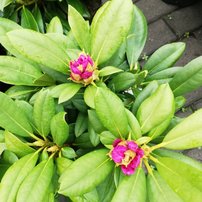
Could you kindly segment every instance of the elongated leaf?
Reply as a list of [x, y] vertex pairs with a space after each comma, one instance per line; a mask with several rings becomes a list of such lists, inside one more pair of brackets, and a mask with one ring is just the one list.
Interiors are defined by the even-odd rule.
[[89, 23], [83, 19], [83, 18], [77, 10], [71, 6], [69, 6], [68, 15], [68, 19], [71, 29], [72, 32], [81, 49], [88, 53], [90, 53], [90, 30]]
[[60, 176], [67, 168], [68, 167], [73, 163], [73, 161], [69, 159], [63, 157], [59, 157], [56, 159], [57, 171]]
[[34, 167], [37, 161], [38, 157], [38, 153], [33, 153], [35, 154], [29, 154], [25, 156], [19, 160], [8, 169], [3, 178], [0, 185], [0, 194], [1, 202], [11, 202], [16, 201], [16, 196], [19, 188], [25, 178], [30, 172]]
[[182, 71], [179, 71], [170, 82], [171, 89], [173, 90], [175, 96], [183, 95], [196, 89], [202, 86], [202, 81], [201, 83], [202, 77], [202, 56], [195, 59], [183, 67]]
[[134, 20], [133, 20], [131, 29], [130, 34], [127, 38], [127, 42], [126, 49], [127, 58], [131, 67], [135, 66], [135, 65], [139, 58], [146, 42], [147, 36], [147, 22], [144, 15], [143, 14], [140, 9], [138, 9], [135, 5], [134, 8]]
[[128, 122], [124, 106], [121, 100], [113, 93], [109, 90], [104, 88], [98, 88], [97, 93], [95, 97], [95, 106], [96, 112], [100, 120], [104, 126], [105, 127], [117, 137], [127, 137], [128, 133]]
[[[92, 21], [97, 21], [92, 23], [94, 25], [92, 29], [92, 37], [91, 44], [92, 56], [96, 59], [97, 63], [98, 64], [106, 62], [118, 49], [126, 36], [130, 28], [131, 23], [133, 18], [133, 9], [132, 2], [129, 0], [125, 0], [123, 5], [123, 0], [112, 0], [110, 4], [106, 6], [104, 10], [102, 8], [102, 12]], [[116, 14], [119, 13], [119, 15]]]
[[95, 107], [94, 99], [97, 91], [97, 88], [95, 86], [91, 85], [89, 85], [84, 92], [84, 99], [86, 104], [90, 107], [94, 109]]
[[36, 150], [30, 147], [25, 143], [18, 138], [14, 135], [8, 131], [5, 131], [5, 138], [6, 148], [11, 151], [15, 153], [18, 157], [22, 157], [30, 153], [36, 152], [34, 151]]
[[35, 84], [34, 82], [35, 80], [40, 78], [43, 74], [40, 71], [30, 64], [19, 59], [13, 57], [7, 56], [0, 56], [0, 80], [3, 82], [10, 84], [18, 85], [37, 86], [37, 85], [40, 86], [40, 84]]
[[67, 66], [69, 59], [68, 53], [65, 52], [62, 47], [60, 47], [53, 41], [49, 39], [46, 35], [29, 30], [24, 29], [22, 30], [15, 30], [8, 33], [7, 34], [9, 40], [13, 47], [24, 56], [33, 61], [49, 67], [50, 68], [55, 70], [66, 74], [68, 68]]
[[192, 148], [202, 146], [202, 127], [201, 123], [202, 117], [202, 109], [200, 109], [185, 119], [179, 124], [170, 131], [165, 137], [163, 141], [163, 142], [167, 143], [165, 142], [169, 143], [165, 145], [165, 147], [171, 149], [175, 149], [179, 150]]
[[110, 66], [108, 66], [103, 68], [99, 71], [99, 76], [106, 76], [114, 74], [120, 72], [124, 71], [116, 67]]
[[88, 131], [90, 140], [92, 144], [92, 145], [96, 147], [100, 142], [100, 140], [99, 136], [95, 131], [90, 122], [88, 122]]
[[201, 174], [202, 172], [198, 170], [198, 171], [194, 168], [179, 161], [171, 158], [162, 157], [157, 159], [161, 162], [157, 164], [157, 168], [160, 174], [172, 189], [181, 197], [183, 201], [187, 202], [192, 201], [200, 201], [202, 197], [201, 186], [201, 179], [202, 175]]
[[35, 167], [28, 175], [23, 182], [20, 187], [17, 195], [16, 202], [31, 202], [35, 201], [39, 202], [43, 202], [43, 199], [47, 192], [50, 184], [52, 180], [54, 169], [53, 159], [51, 158], [49, 158], [49, 159], [42, 162]]
[[111, 132], [107, 131], [103, 131], [100, 135], [99, 133], [100, 139], [100, 140], [105, 146], [106, 147], [110, 149], [112, 148], [113, 143], [116, 138], [117, 140], [116, 136], [114, 136]]
[[164, 180], [158, 173], [157, 171], [153, 171], [153, 175], [148, 175], [147, 179], [147, 183], [148, 193], [149, 202], [163, 202], [161, 201], [167, 202], [171, 202], [169, 201], [176, 202], [183, 202], [183, 201], [169, 186]]
[[60, 184], [59, 193], [64, 195], [67, 196], [76, 196], [81, 195], [91, 190], [97, 186], [99, 184], [108, 176], [112, 169], [114, 165], [109, 159], [107, 155], [108, 150], [104, 149], [100, 149], [102, 150], [97, 150], [89, 153], [81, 157], [70, 165], [66, 170], [61, 176], [59, 180]]
[[183, 53], [185, 48], [185, 44], [182, 42], [177, 42], [173, 43], [165, 45], [157, 50], [158, 51], [155, 51], [146, 63], [144, 67], [144, 69], [148, 70], [149, 72], [149, 74], [153, 74], [170, 67], [175, 63], [182, 54]]
[[40, 133], [40, 135], [45, 137], [49, 134], [50, 130], [50, 126], [51, 120], [55, 114], [55, 106], [54, 99], [49, 95], [49, 91], [41, 91], [38, 95], [34, 104], [33, 115], [34, 121], [37, 128]]
[[45, 32], [50, 33], [56, 33], [63, 34], [63, 28], [60, 20], [57, 16], [53, 18], [52, 18], [50, 22], [47, 27], [47, 31]]
[[36, 21], [40, 32], [43, 33], [44, 33], [44, 24], [43, 20], [39, 7], [36, 5], [38, 4], [36, 4], [32, 13], [34, 17], [34, 18]]
[[0, 5], [0, 11], [2, 11], [3, 12], [5, 7], [12, 3], [12, 0], [1, 0]]
[[174, 97], [172, 92], [168, 84], [162, 84], [154, 93], [141, 104], [139, 109], [138, 110], [137, 114], [137, 118], [141, 126], [141, 129], [143, 134], [149, 131], [159, 125], [164, 121], [166, 120], [168, 116], [172, 116], [173, 115], [175, 110], [174, 107]]
[[118, 186], [118, 187], [112, 200], [112, 202], [117, 202], [121, 201], [130, 202], [134, 201], [137, 202], [145, 202], [146, 200], [146, 180], [144, 172], [142, 169], [143, 168], [138, 168], [133, 175], [129, 176], [124, 176], [121, 182]]
[[47, 74], [45, 73], [46, 74], [42, 74], [42, 76], [38, 78], [34, 81], [34, 85], [43, 86], [51, 86], [55, 84], [55, 80]]
[[76, 121], [75, 126], [75, 133], [76, 137], [78, 137], [86, 131], [88, 126], [88, 118], [86, 114], [80, 113], [79, 114]]
[[36, 21], [33, 15], [28, 9], [23, 6], [22, 10], [21, 19], [21, 26], [24, 28], [31, 29], [37, 31], [39, 31], [39, 29]]
[[6, 129], [15, 134], [21, 136], [26, 137], [30, 137], [33, 131], [28, 121], [26, 116], [21, 109], [19, 109], [15, 103], [6, 95], [5, 94], [0, 92], [0, 107], [1, 105], [0, 112], [0, 126], [5, 129]]

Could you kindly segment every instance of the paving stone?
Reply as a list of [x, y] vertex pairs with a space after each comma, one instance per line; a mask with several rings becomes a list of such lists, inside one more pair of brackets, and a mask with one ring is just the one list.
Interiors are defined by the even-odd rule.
[[186, 150], [183, 152], [184, 154], [197, 160], [202, 162], [202, 149], [200, 148], [196, 148], [198, 149], [194, 149]]
[[194, 110], [197, 110], [202, 108], [202, 99], [201, 99], [196, 102], [192, 104], [194, 105], [192, 105]]
[[181, 118], [185, 118], [192, 114], [193, 112], [194, 111], [190, 108], [186, 108], [185, 111], [183, 111], [181, 110], [176, 113], [176, 117], [177, 116]]
[[194, 91], [190, 93], [185, 96], [187, 100], [186, 99], [186, 103], [185, 106], [189, 106], [202, 98], [202, 87], [200, 88], [199, 89]]
[[198, 28], [202, 25], [202, 1], [200, 1], [196, 4], [192, 5], [193, 6], [183, 8], [173, 12], [167, 16], [165, 18], [166, 21], [173, 30], [178, 36], [180, 36], [184, 35], [185, 32], [189, 32], [194, 30]]
[[149, 23], [154, 21], [163, 16], [177, 9], [177, 7], [172, 5], [169, 5], [165, 3], [161, 0], [141, 0], [136, 3], [136, 4], [143, 12], [147, 19]]
[[144, 53], [147, 55], [149, 55], [155, 51], [157, 49], [163, 45], [171, 42], [176, 40], [177, 38], [163, 20], [162, 21], [161, 19], [157, 21], [152, 23], [149, 25], [148, 34], [149, 34], [147, 42], [145, 48], [143, 52]]

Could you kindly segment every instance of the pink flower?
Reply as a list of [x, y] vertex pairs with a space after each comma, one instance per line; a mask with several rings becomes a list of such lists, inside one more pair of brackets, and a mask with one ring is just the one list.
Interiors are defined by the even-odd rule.
[[71, 79], [71, 80], [77, 83], [81, 83], [85, 85], [87, 85], [91, 83], [95, 80], [98, 79], [98, 71], [93, 61], [90, 56], [85, 54], [86, 53], [82, 53], [77, 60], [71, 61], [70, 62], [70, 67], [71, 75], [70, 73]]
[[110, 152], [109, 155], [114, 162], [115, 162], [117, 166], [121, 166], [121, 168], [122, 172], [126, 175], [132, 175], [135, 171], [136, 169], [139, 165], [141, 161], [141, 159], [144, 155], [144, 151], [140, 148], [138, 146], [134, 141], [130, 141], [118, 139], [116, 139], [113, 144], [113, 147]]

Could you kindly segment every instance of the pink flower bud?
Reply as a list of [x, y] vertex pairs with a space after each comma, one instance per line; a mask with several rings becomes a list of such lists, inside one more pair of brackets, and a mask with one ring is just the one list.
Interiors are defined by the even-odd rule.
[[141, 161], [141, 159], [144, 155], [144, 151], [140, 148], [138, 146], [135, 142], [136, 141], [130, 141], [118, 139], [116, 139], [113, 144], [113, 147], [110, 152], [109, 155], [114, 162], [115, 162], [117, 166], [121, 166], [121, 168], [122, 172], [126, 175], [132, 175], [135, 171], [136, 169], [139, 165]]
[[81, 83], [85, 85], [87, 85], [91, 83], [95, 80], [98, 79], [98, 72], [97, 68], [94, 63], [90, 56], [85, 54], [86, 53], [82, 53], [77, 60], [71, 61], [70, 62], [70, 67], [71, 75], [70, 73], [71, 79], [71, 80], [77, 83]]

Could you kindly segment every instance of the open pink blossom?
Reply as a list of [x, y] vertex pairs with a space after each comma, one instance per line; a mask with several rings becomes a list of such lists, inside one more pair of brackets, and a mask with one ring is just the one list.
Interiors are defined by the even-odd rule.
[[77, 83], [81, 83], [85, 85], [87, 85], [91, 83], [95, 80], [98, 79], [98, 72], [96, 67], [91, 57], [88, 55], [84, 53], [81, 53], [77, 60], [71, 61], [70, 60], [70, 65], [69, 63], [71, 73], [70, 76], [71, 76], [71, 80]]
[[121, 166], [121, 168], [122, 172], [126, 175], [132, 175], [135, 171], [136, 169], [139, 165], [141, 161], [141, 159], [144, 155], [144, 151], [140, 148], [138, 146], [134, 141], [130, 141], [126, 140], [116, 139], [113, 144], [113, 147], [110, 152], [109, 155], [114, 162], [115, 162], [117, 166]]

